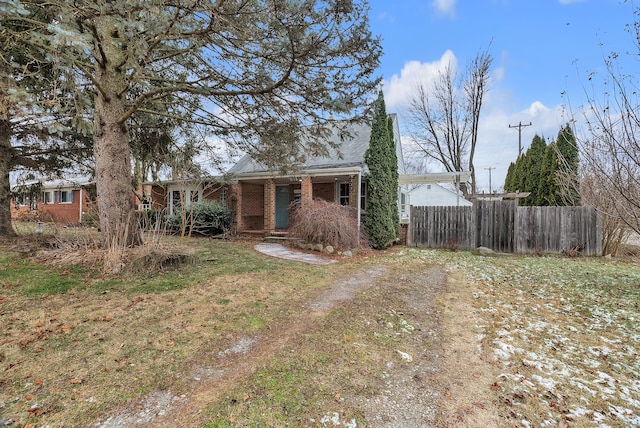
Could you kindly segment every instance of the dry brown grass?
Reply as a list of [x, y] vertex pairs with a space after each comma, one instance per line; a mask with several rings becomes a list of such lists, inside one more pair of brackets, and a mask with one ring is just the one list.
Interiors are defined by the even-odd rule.
[[[63, 294], [40, 296], [29, 294], [17, 283], [0, 280], [0, 301], [2, 305], [2, 336], [0, 340], [0, 362], [3, 375], [0, 381], [0, 420], [13, 419], [20, 423], [56, 426], [86, 426], [108, 412], [120, 408], [152, 391], [170, 389], [178, 394], [189, 389], [196, 369], [239, 335], [268, 328], [283, 314], [300, 310], [300, 301], [326, 281], [327, 269], [305, 267], [301, 273], [298, 267], [276, 259], [269, 259], [252, 251], [251, 245], [240, 242], [232, 245], [202, 239], [196, 245], [200, 260], [198, 264], [184, 265], [178, 269], [149, 275], [146, 269], [138, 275], [128, 274], [122, 277], [102, 277], [98, 271], [84, 273], [77, 286]], [[35, 263], [22, 259], [10, 259], [9, 263]], [[67, 269], [51, 266], [63, 276]], [[74, 260], [59, 258], [60, 264]]]
[[438, 302], [443, 311], [442, 339], [444, 344], [442, 370], [439, 380], [445, 389], [440, 426], [471, 427], [477, 428], [488, 427], [503, 427], [510, 426], [499, 416], [500, 412], [496, 404], [495, 395], [491, 387], [498, 373], [497, 368], [489, 363], [492, 358], [486, 355], [486, 348], [483, 349], [479, 328], [484, 322], [475, 302], [471, 289], [459, 273], [449, 278], [447, 290], [440, 298]]

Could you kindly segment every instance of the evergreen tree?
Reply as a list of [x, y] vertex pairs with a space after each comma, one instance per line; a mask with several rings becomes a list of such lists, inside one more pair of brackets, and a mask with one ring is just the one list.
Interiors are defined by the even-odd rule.
[[557, 169], [557, 155], [555, 145], [555, 141], [547, 146], [543, 158], [540, 173], [540, 181], [537, 199], [537, 205], [542, 206], [553, 206], [557, 205], [556, 197], [557, 191], [556, 180], [555, 180]]
[[374, 248], [381, 249], [389, 246], [399, 237], [399, 217], [397, 205], [398, 174], [397, 169], [397, 159], [391, 126], [387, 116], [385, 104], [382, 92], [380, 91], [374, 106], [374, 113], [371, 130], [370, 144], [365, 154], [365, 161], [369, 170], [367, 176], [369, 192], [366, 204], [366, 215], [363, 223], [371, 244]]
[[514, 182], [515, 192], [522, 192], [524, 188], [525, 184], [526, 164], [526, 159], [524, 155], [522, 155], [516, 160], [515, 167]]
[[558, 174], [555, 180], [559, 180], [557, 202], [566, 205], [580, 205], [579, 183], [578, 174], [579, 158], [576, 140], [569, 124], [568, 124], [558, 132], [557, 145]]
[[524, 180], [524, 186], [521, 191], [530, 192], [530, 195], [522, 200], [522, 205], [529, 206], [537, 205], [537, 198], [539, 187], [542, 163], [542, 162], [546, 148], [546, 143], [543, 138], [536, 134], [533, 139], [531, 145], [525, 154], [526, 158], [526, 168]]
[[395, 183], [395, 193], [389, 193], [389, 203], [393, 205], [392, 213], [394, 217], [394, 223], [396, 230], [396, 237], [400, 237], [400, 217], [397, 204], [398, 192], [398, 180], [399, 176], [398, 169], [398, 161], [395, 143], [393, 124], [393, 119], [388, 116], [387, 122], [389, 137], [389, 163], [391, 170], [391, 175], [392, 183]]
[[508, 168], [507, 174], [506, 175], [505, 182], [503, 187], [505, 192], [512, 192], [516, 190], [514, 185], [515, 181], [515, 163], [511, 162]]
[[515, 163], [510, 164], [505, 181], [504, 190], [511, 192], [531, 192], [529, 196], [521, 200], [522, 205], [554, 206], [559, 205], [579, 205], [580, 201], [578, 177], [578, 152], [575, 138], [569, 125], [567, 125], [558, 132], [557, 141], [547, 145], [543, 137], [535, 135], [530, 146], [524, 155], [520, 156]]

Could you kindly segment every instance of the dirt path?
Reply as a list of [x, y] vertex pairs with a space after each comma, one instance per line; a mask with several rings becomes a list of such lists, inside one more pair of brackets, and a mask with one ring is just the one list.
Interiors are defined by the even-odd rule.
[[[493, 416], [496, 412], [487, 396], [491, 367], [481, 361], [479, 341], [472, 333], [474, 318], [470, 304], [471, 294], [464, 286], [447, 280], [447, 274], [439, 268], [432, 267], [394, 279], [393, 288], [389, 285], [385, 267], [378, 266], [361, 270], [348, 277], [335, 282], [332, 287], [307, 303], [308, 312], [294, 320], [287, 320], [286, 326], [276, 326], [259, 334], [239, 338], [227, 349], [217, 352], [215, 366], [194, 368], [193, 388], [188, 395], [175, 396], [168, 392], [151, 393], [135, 407], [95, 425], [101, 428], [113, 428], [139, 426], [172, 427], [201, 426], [206, 417], [204, 413], [208, 405], [223, 398], [230, 387], [249, 377], [280, 350], [304, 334], [322, 328], [322, 321], [330, 311], [355, 299], [361, 291], [374, 287], [389, 287], [389, 291], [402, 296], [403, 305], [398, 310], [411, 319], [413, 332], [397, 351], [397, 358], [387, 361], [382, 394], [374, 397], [353, 397], [350, 404], [364, 409], [367, 426], [378, 427], [480, 426], [500, 426]], [[460, 310], [467, 314], [460, 318]]]

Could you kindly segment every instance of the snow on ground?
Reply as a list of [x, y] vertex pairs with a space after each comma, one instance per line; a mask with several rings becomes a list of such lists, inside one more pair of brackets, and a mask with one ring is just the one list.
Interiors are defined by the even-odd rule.
[[606, 427], [640, 425], [640, 266], [603, 259], [573, 259], [557, 257], [483, 257], [463, 252], [450, 252], [412, 249], [406, 251], [429, 262], [446, 264], [448, 269], [454, 269], [466, 274], [474, 288], [473, 293], [485, 322], [479, 329], [502, 372], [494, 385], [510, 417], [524, 426], [553, 426], [582, 425]]

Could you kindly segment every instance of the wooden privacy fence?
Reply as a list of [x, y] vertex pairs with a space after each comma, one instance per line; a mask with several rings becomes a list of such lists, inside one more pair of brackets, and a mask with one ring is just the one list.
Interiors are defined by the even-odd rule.
[[438, 248], [474, 249], [481, 246], [500, 252], [531, 253], [558, 253], [562, 252], [579, 253], [585, 255], [602, 255], [602, 236], [601, 223], [596, 211], [590, 207], [521, 207], [516, 205], [515, 201], [476, 201], [473, 207], [411, 207], [407, 245]]

